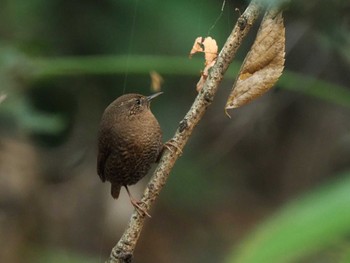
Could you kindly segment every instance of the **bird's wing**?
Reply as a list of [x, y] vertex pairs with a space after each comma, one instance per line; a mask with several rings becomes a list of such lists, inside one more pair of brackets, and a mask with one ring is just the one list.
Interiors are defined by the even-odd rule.
[[109, 155], [109, 152], [107, 151], [103, 151], [99, 150], [97, 161], [97, 172], [102, 181], [105, 182], [106, 178], [104, 174], [104, 170], [106, 161]]

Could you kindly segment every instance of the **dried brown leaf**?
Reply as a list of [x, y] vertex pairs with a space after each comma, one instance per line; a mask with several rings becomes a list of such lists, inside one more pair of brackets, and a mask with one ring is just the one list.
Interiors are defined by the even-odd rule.
[[157, 92], [161, 91], [161, 87], [164, 81], [163, 77], [157, 72], [156, 71], [152, 71], [150, 72], [151, 82], [151, 91], [156, 92]]
[[205, 54], [205, 65], [209, 64], [217, 58], [218, 48], [216, 41], [216, 40], [210, 37], [202, 38], [204, 37], [197, 37], [191, 50], [189, 55], [190, 59], [195, 53], [202, 52], [206, 53]]
[[209, 73], [209, 69], [215, 64], [216, 60], [213, 60], [210, 64], [206, 65], [202, 73], [201, 72], [201, 77], [196, 86], [196, 89], [198, 93], [202, 88], [207, 78]]
[[203, 44], [204, 38], [202, 37], [197, 37], [195, 40], [192, 48], [189, 55], [190, 58], [195, 54], [198, 52], [204, 52], [204, 48]]
[[216, 42], [214, 38], [208, 37], [205, 38], [201, 37], [196, 37], [195, 41], [189, 56], [191, 58], [195, 53], [200, 52], [204, 52], [205, 54], [205, 67], [201, 75], [201, 77], [198, 83], [197, 84], [197, 91], [199, 92], [202, 88], [206, 79], [207, 79], [209, 69], [215, 64], [218, 53], [218, 47]]
[[210, 37], [206, 37], [203, 42], [204, 49], [205, 55], [205, 64], [206, 66], [210, 64], [215, 60], [216, 60], [218, 53], [218, 47], [215, 39], [214, 39]]
[[261, 24], [256, 39], [241, 68], [238, 78], [233, 86], [233, 90], [228, 99], [225, 110], [239, 107], [244, 105], [268, 91], [277, 81], [281, 75], [284, 67], [285, 45], [285, 30], [283, 22], [282, 12], [276, 13], [276, 9], [267, 11]]

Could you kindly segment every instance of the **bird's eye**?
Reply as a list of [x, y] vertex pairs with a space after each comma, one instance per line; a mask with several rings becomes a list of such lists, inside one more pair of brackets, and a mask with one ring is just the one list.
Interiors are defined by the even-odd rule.
[[136, 100], [136, 105], [139, 105], [137, 106], [141, 105], [141, 100], [142, 99], [138, 98]]

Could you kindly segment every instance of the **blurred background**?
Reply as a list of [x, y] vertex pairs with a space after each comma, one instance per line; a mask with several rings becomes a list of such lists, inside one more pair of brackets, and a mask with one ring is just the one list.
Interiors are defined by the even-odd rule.
[[[27, 0], [2, 0], [0, 13], [0, 262], [104, 262], [125, 228], [132, 210], [124, 188], [118, 201], [111, 198], [109, 184], [102, 184], [96, 173], [97, 130], [104, 108], [122, 93], [152, 94], [150, 72], [154, 70], [163, 76], [162, 96], [152, 104], [152, 110], [163, 128], [164, 141], [171, 138], [196, 96], [195, 87], [205, 60], [200, 54], [189, 60], [188, 54], [196, 37], [210, 35], [217, 40], [220, 50], [240, 14], [247, 5], [246, 1], [227, 0], [221, 13], [223, 1], [180, 0], [176, 1], [104, 0], [99, 1]], [[240, 49], [208, 111], [191, 137], [151, 212], [152, 218], [147, 221], [134, 255], [136, 263], [167, 262], [350, 262], [350, 182], [350, 4], [348, 0], [322, 1], [293, 0], [285, 13], [286, 37], [286, 65], [284, 75], [270, 92], [249, 104], [231, 112], [231, 120], [224, 114], [224, 107], [239, 67], [254, 39], [258, 26], [254, 27]], [[265, 253], [274, 249], [283, 254], [279, 260], [238, 260], [240, 254]], [[150, 176], [130, 188], [135, 197], [140, 197]], [[278, 229], [290, 229], [295, 220], [300, 228], [283, 234]], [[305, 235], [295, 239], [295, 234]], [[279, 237], [274, 239], [273, 230]]]

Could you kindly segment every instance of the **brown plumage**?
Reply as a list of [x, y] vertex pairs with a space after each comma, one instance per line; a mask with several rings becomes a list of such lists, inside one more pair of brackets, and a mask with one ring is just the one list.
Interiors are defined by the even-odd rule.
[[121, 96], [111, 103], [106, 109], [102, 117], [98, 138], [98, 149], [97, 172], [103, 182], [107, 181], [111, 182], [111, 194], [117, 200], [122, 185], [126, 188], [132, 204], [137, 208], [143, 211], [140, 207], [138, 202], [132, 198], [127, 187], [136, 183], [148, 173], [152, 163], [156, 162], [160, 154], [163, 147], [162, 138], [162, 133], [158, 122], [150, 110], [150, 101], [162, 93], [157, 93], [147, 97], [139, 94], [126, 94]]

